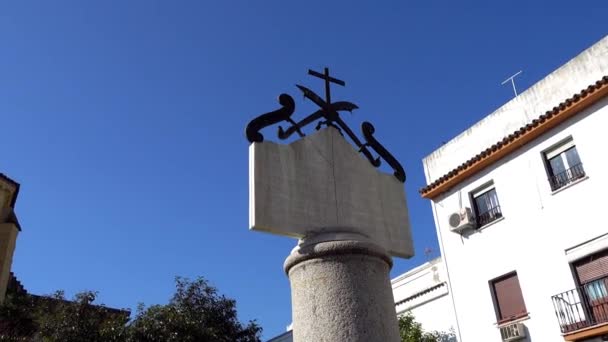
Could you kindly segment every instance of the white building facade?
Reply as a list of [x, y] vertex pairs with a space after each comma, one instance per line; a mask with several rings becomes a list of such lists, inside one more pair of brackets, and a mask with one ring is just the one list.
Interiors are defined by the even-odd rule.
[[608, 225], [604, 199], [608, 190], [608, 162], [606, 156], [608, 129], [608, 36], [597, 43], [491, 114], [425, 158], [423, 162], [428, 185], [421, 190], [422, 196], [431, 200], [438, 238], [448, 277], [448, 287], [453, 300], [458, 334], [463, 342], [520, 341], [608, 341]]
[[[455, 333], [456, 329], [455, 318], [452, 304], [448, 289], [445, 268], [441, 258], [436, 258], [395, 278], [391, 281], [397, 316], [410, 311], [414, 316], [416, 321], [422, 325], [423, 330], [428, 332], [437, 331], [445, 334], [445, 342], [457, 342]], [[290, 325], [286, 332], [269, 340], [268, 342], [293, 342]]]
[[437, 331], [445, 334], [446, 338], [446, 342], [453, 342], [457, 341], [455, 334], [456, 330], [455, 317], [450, 294], [448, 287], [446, 273], [444, 264], [441, 258], [436, 258], [401, 275], [391, 280], [397, 315], [401, 315], [407, 312], [411, 312], [417, 322], [421, 324], [424, 331], [428, 332]]

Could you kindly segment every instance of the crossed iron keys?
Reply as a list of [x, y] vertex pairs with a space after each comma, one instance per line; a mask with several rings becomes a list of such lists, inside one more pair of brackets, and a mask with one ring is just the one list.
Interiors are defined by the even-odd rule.
[[[261, 115], [251, 121], [246, 128], [246, 136], [250, 143], [263, 141], [264, 137], [259, 131], [266, 127], [285, 121], [292, 125], [285, 129], [279, 125], [278, 138], [284, 140], [296, 133], [301, 137], [305, 136], [302, 129], [306, 126], [318, 120], [316, 130], [320, 129], [323, 125], [337, 129], [341, 134], [345, 133], [374, 167], [378, 167], [382, 164], [380, 158], [384, 159], [394, 170], [394, 175], [400, 182], [405, 182], [406, 176], [404, 169], [396, 159], [373, 137], [375, 130], [374, 126], [368, 122], [363, 122], [361, 128], [366, 143], [362, 143], [359, 139], [340, 117], [339, 112], [344, 111], [351, 112], [359, 107], [353, 103], [345, 101], [331, 102], [331, 94], [330, 87], [332, 83], [345, 87], [345, 82], [329, 76], [329, 69], [325, 68], [323, 74], [309, 69], [308, 74], [325, 80], [325, 101], [313, 91], [302, 85], [295, 86], [303, 92], [304, 97], [310, 100], [320, 108], [297, 123], [291, 118], [295, 110], [295, 102], [291, 96], [284, 93], [279, 96], [280, 109]], [[378, 156], [374, 157], [370, 151], [370, 147]]]

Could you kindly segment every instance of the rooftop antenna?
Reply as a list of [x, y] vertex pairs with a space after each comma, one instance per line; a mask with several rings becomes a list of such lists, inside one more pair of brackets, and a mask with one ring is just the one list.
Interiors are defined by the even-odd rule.
[[517, 76], [522, 73], [521, 69], [520, 71], [513, 75], [508, 78], [501, 83], [501, 85], [503, 85], [509, 81], [511, 81], [513, 89], [516, 98], [518, 95], [515, 85], [514, 80], [514, 78]]

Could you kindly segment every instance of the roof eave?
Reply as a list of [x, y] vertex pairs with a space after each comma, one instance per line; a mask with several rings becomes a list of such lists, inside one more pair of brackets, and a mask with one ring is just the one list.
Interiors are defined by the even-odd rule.
[[[482, 152], [419, 191], [422, 197], [433, 200], [441, 194], [449, 190], [458, 184], [492, 164], [518, 149], [525, 144], [531, 141], [592, 105], [607, 95], [608, 95], [608, 76], [604, 76], [602, 79], [586, 88], [539, 117], [527, 125], [522, 127], [514, 133], [517, 136], [513, 138], [509, 135]], [[542, 118], [545, 116], [549, 116], [549, 118]]]

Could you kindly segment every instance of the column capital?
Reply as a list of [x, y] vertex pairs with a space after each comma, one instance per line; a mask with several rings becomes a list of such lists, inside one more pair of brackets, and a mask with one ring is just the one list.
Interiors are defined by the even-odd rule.
[[[288, 275], [291, 268], [298, 264], [308, 260], [333, 256], [350, 255], [363, 255], [376, 257], [387, 263], [389, 270], [393, 265], [392, 259], [384, 249], [378, 245], [368, 240], [362, 239], [330, 239], [334, 234], [323, 234], [317, 238], [317, 241], [313, 241], [302, 243], [295, 247], [286, 259], [284, 263], [284, 270]], [[349, 234], [345, 234], [345, 237]], [[324, 238], [328, 238], [326, 241]]]

